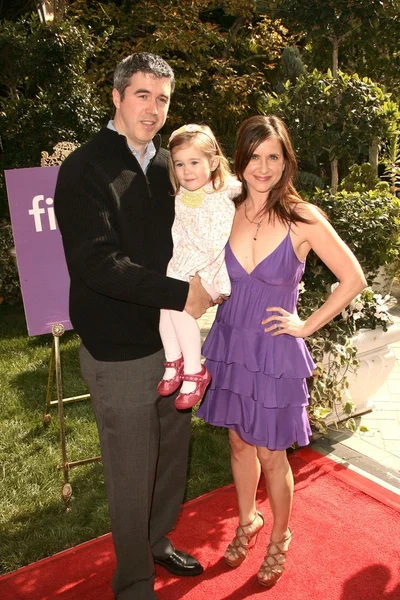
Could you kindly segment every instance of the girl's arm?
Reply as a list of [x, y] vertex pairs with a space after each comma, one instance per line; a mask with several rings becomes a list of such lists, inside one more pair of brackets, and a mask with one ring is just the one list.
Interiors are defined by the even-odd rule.
[[[225, 192], [216, 192], [207, 198], [205, 206], [200, 209], [206, 211], [205, 217], [202, 221], [203, 231], [204, 236], [203, 239], [202, 250], [207, 253], [208, 261], [204, 268], [207, 269], [222, 255], [229, 238], [235, 213], [235, 207], [233, 202]], [[219, 269], [218, 264], [215, 269]]]
[[221, 191], [216, 193], [217, 197], [216, 202], [209, 202], [210, 219], [213, 224], [212, 230], [213, 246], [213, 255], [217, 258], [223, 251], [229, 239], [235, 214], [235, 207], [233, 199], [240, 194], [242, 185], [234, 176], [227, 178], [225, 188]]

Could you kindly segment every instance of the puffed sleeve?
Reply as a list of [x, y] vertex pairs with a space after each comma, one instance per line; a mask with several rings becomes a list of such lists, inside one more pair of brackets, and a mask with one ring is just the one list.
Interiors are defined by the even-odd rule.
[[228, 196], [232, 201], [235, 197], [239, 196], [242, 190], [242, 184], [234, 177], [230, 177], [227, 182], [226, 191], [226, 192]]
[[227, 184], [224, 189], [209, 195], [207, 202], [207, 208], [209, 228], [208, 243], [209, 243], [208, 254], [208, 266], [203, 270], [199, 270], [199, 275], [208, 281], [212, 280], [220, 268], [224, 260], [224, 251], [230, 235], [235, 212], [235, 206], [232, 198], [240, 194], [241, 184], [233, 178], [227, 181]]

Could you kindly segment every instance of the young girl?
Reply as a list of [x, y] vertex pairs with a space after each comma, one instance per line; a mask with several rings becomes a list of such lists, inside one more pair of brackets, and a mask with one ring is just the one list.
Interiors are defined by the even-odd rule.
[[[198, 272], [202, 283], [214, 301], [221, 295], [230, 295], [230, 282], [225, 263], [225, 246], [229, 237], [235, 212], [233, 198], [240, 194], [241, 185], [231, 174], [228, 164], [212, 131], [208, 126], [190, 124], [183, 126], [172, 133], [169, 140], [171, 179], [176, 193], [175, 216], [172, 232], [174, 247], [173, 256], [168, 266], [167, 275], [187, 282]], [[201, 363], [201, 337], [197, 321], [185, 311], [161, 310], [160, 323], [160, 333], [166, 356], [164, 376], [157, 388], [161, 396], [171, 395], [182, 385], [180, 392], [176, 398], [175, 405], [178, 409], [188, 409], [195, 405], [202, 397], [212, 377]]]

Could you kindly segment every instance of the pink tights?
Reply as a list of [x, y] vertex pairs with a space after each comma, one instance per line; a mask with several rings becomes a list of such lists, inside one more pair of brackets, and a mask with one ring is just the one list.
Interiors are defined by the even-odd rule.
[[[166, 361], [173, 361], [177, 359], [182, 355], [184, 359], [184, 374], [194, 374], [200, 372], [201, 368], [201, 338], [200, 329], [195, 319], [185, 311], [178, 311], [162, 309], [160, 315], [160, 333], [165, 352]], [[220, 295], [214, 288], [201, 279], [202, 285], [214, 300]], [[194, 382], [184, 382], [182, 388], [182, 393], [188, 393], [195, 388]], [[170, 379], [174, 374], [174, 369], [167, 368], [164, 375], [164, 379]]]

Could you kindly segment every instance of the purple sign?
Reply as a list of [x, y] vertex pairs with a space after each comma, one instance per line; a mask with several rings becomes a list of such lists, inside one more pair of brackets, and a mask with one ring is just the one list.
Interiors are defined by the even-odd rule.
[[69, 291], [69, 277], [65, 260], [61, 237], [55, 217], [54, 206], [54, 194], [59, 166], [5, 170], [7, 190], [24, 307], [29, 335], [33, 336], [51, 332], [52, 326], [58, 322], [68, 329], [72, 329], [69, 317], [68, 305]]

